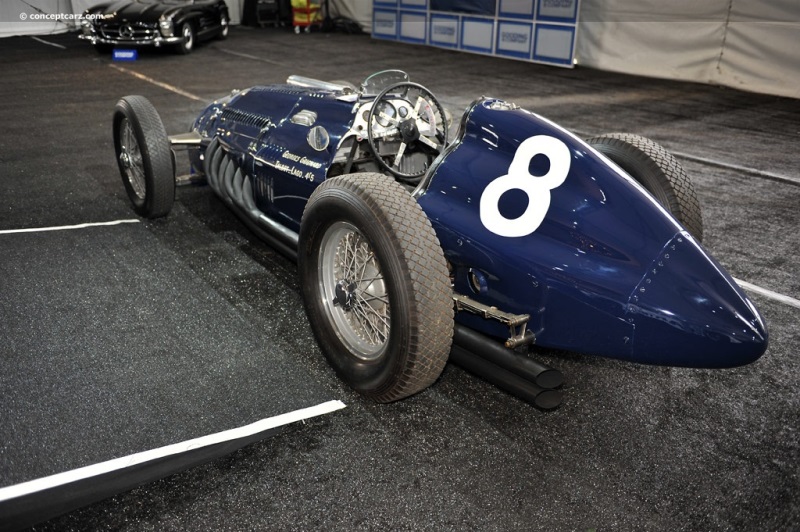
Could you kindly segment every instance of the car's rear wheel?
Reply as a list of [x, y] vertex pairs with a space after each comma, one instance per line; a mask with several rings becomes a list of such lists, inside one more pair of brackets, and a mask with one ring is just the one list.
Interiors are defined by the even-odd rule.
[[357, 391], [379, 402], [389, 402], [409, 396], [426, 388], [438, 378], [449, 356], [453, 327], [452, 297], [445, 259], [431, 224], [418, 204], [402, 186], [380, 174], [363, 173], [337, 177], [326, 181], [315, 190], [306, 207], [301, 225], [298, 258], [304, 301], [315, 335], [327, 359], [339, 375]]
[[156, 218], [168, 214], [174, 202], [175, 189], [174, 166], [168, 138], [163, 124], [156, 110], [148, 100], [141, 96], [125, 96], [117, 102], [113, 118], [113, 130], [115, 150], [120, 173], [128, 196], [136, 212], [148, 218]]
[[675, 158], [665, 148], [651, 140], [641, 136], [623, 133], [612, 133], [587, 139], [587, 143], [609, 158], [629, 174], [646, 189], [696, 238], [701, 241], [703, 237], [703, 224], [700, 206], [692, 180]]

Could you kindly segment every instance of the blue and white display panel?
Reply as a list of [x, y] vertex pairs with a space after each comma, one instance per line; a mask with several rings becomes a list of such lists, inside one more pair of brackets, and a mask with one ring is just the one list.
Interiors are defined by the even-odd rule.
[[528, 61], [571, 67], [574, 63], [575, 42], [580, 0], [373, 0], [373, 37], [455, 49]]
[[460, 19], [456, 16], [439, 14], [431, 14], [429, 28], [429, 43], [433, 46], [455, 48], [459, 46]]
[[427, 0], [400, 0], [400, 9], [418, 9], [424, 11], [428, 9], [428, 4]]
[[572, 23], [576, 23], [578, 10], [578, 0], [538, 0], [538, 9], [537, 20], [546, 21]]
[[460, 38], [461, 42], [460, 48], [463, 50], [480, 53], [489, 54], [493, 53], [493, 43], [495, 20], [487, 18], [477, 18], [463, 17], [461, 24]]
[[426, 44], [427, 20], [427, 16], [425, 13], [400, 11], [400, 22], [399, 39], [403, 41], [422, 44]]
[[569, 66], [573, 65], [573, 60], [575, 33], [575, 28], [561, 26], [557, 26], [550, 24], [537, 24], [536, 29], [533, 59], [538, 62], [544, 62]]
[[498, 23], [496, 54], [522, 59], [530, 60], [532, 51], [533, 24], [529, 23], [522, 23], [505, 21], [501, 20]]
[[397, 10], [391, 10], [374, 8], [373, 13], [372, 36], [376, 38], [380, 38], [396, 40], [398, 33], [398, 14]]
[[505, 17], [522, 18], [528, 20], [532, 20], [534, 15], [534, 6], [535, 0], [500, 0], [499, 17]]

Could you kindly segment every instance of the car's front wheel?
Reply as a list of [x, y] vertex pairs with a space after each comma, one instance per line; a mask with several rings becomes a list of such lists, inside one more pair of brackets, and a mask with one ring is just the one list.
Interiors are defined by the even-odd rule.
[[190, 23], [186, 22], [180, 26], [179, 33], [183, 40], [176, 47], [178, 53], [183, 54], [189, 54], [194, 49], [195, 41], [195, 34], [194, 29]]
[[167, 215], [173, 205], [175, 194], [175, 175], [170, 145], [163, 122], [152, 104], [144, 96], [124, 96], [116, 105], [113, 120], [113, 133], [116, 156], [120, 172], [127, 194], [137, 213], [148, 218], [155, 218]]
[[314, 191], [306, 207], [301, 225], [298, 258], [304, 301], [315, 335], [327, 359], [339, 375], [357, 391], [379, 402], [389, 402], [409, 396], [426, 388], [438, 378], [449, 356], [453, 327], [453, 307], [446, 261], [430, 222], [418, 204], [402, 186], [380, 174], [364, 173], [328, 179]]
[[218, 37], [221, 41], [222, 40], [226, 39], [229, 33], [229, 20], [227, 15], [223, 14], [220, 19], [220, 31]]

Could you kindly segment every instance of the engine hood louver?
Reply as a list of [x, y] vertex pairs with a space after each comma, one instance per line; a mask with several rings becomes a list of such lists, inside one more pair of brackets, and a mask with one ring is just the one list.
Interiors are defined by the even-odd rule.
[[274, 127], [274, 124], [270, 118], [262, 115], [237, 109], [230, 107], [226, 107], [221, 116], [221, 122], [229, 127], [230, 123], [240, 124], [261, 129], [266, 129]]

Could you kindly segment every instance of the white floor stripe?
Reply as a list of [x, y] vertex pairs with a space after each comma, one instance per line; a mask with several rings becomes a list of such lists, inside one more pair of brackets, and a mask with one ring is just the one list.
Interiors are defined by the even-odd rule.
[[0, 489], [0, 502], [2, 502], [48, 489], [108, 473], [151, 461], [228, 441], [244, 438], [275, 428], [336, 411], [346, 407], [345, 403], [336, 400], [261, 420], [249, 425], [131, 455], [14, 485]]
[[66, 226], [60, 226], [20, 229], [0, 230], [0, 235], [4, 234], [27, 233], [42, 232], [68, 230], [81, 229], [91, 227], [106, 226], [110, 226], [129, 223], [139, 223], [139, 219], [124, 219], [122, 220], [118, 220], [106, 222], [85, 223], [81, 224]]
[[760, 177], [793, 185], [800, 186], [800, 178], [793, 177], [774, 173], [760, 170], [735, 164], [685, 153], [672, 151], [672, 154], [677, 157], [709, 165], [747, 173]]
[[56, 43], [49, 42], [37, 37], [34, 36], [30, 37], [34, 40], [44, 44], [48, 45], [62, 49], [66, 49], [66, 46], [61, 45]]
[[244, 53], [234, 51], [222, 48], [215, 48], [219, 51], [231, 55], [253, 60], [278, 66], [287, 67], [291, 67], [291, 65], [271, 60], [267, 58]]
[[143, 80], [160, 87], [195, 101], [204, 102], [209, 101], [206, 99], [174, 86], [154, 79], [134, 71], [114, 64], [109, 64], [108, 66], [122, 72], [133, 76], [139, 79]]
[[734, 279], [741, 287], [745, 289], [790, 306], [800, 308], [800, 300], [766, 289], [735, 278]]

